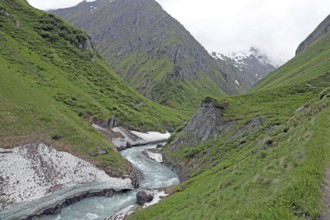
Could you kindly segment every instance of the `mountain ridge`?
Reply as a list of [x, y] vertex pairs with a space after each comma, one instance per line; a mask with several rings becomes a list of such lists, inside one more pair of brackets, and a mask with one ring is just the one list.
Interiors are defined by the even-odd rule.
[[258, 49], [252, 46], [249, 51], [244, 51], [234, 52], [229, 54], [225, 54], [213, 52], [211, 54], [217, 62], [220, 69], [225, 73], [229, 73], [235, 81], [235, 83], [242, 87], [244, 91], [247, 91], [256, 83], [271, 72], [276, 70], [277, 66], [275, 66], [267, 56]]
[[328, 15], [317, 27], [303, 42], [299, 45], [296, 51], [296, 55], [300, 54], [302, 52], [307, 48], [321, 36], [324, 34], [328, 33], [330, 30], [330, 15]]
[[200, 43], [198, 43], [184, 27], [161, 8], [159, 4], [153, 0], [142, 0], [134, 1], [130, 0], [114, 1], [99, 0], [89, 3], [83, 2], [72, 8], [51, 11], [49, 12], [60, 16], [66, 20], [88, 32], [92, 37], [97, 46], [110, 65], [116, 69], [124, 80], [125, 80], [143, 95], [150, 99], [166, 105], [179, 107], [197, 106], [201, 99], [208, 95], [213, 96], [228, 94], [236, 94], [242, 90], [229, 75], [221, 73], [216, 63]]

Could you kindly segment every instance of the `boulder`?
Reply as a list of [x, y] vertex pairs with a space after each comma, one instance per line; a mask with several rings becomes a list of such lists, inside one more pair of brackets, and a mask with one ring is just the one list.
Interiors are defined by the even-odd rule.
[[324, 89], [320, 92], [319, 97], [321, 99], [325, 98], [323, 97], [328, 97], [329, 99], [330, 95], [330, 87], [328, 87]]
[[165, 145], [160, 144], [157, 144], [156, 148], [161, 148]]
[[99, 147], [97, 147], [97, 151], [99, 155], [103, 155], [108, 154], [108, 150], [104, 149], [102, 149]]
[[112, 116], [108, 121], [106, 125], [108, 129], [109, 128], [113, 128], [116, 127], [117, 123], [116, 117], [114, 116]]
[[266, 149], [271, 148], [273, 145], [273, 141], [271, 137], [268, 136], [258, 141], [256, 145], [259, 146], [263, 146], [265, 150]]
[[153, 200], [153, 196], [148, 194], [144, 191], [139, 191], [136, 196], [137, 200], [137, 204], [141, 205], [145, 205], [144, 204], [152, 201]]
[[129, 142], [126, 143], [126, 148], [131, 148], [132, 146], [133, 145]]

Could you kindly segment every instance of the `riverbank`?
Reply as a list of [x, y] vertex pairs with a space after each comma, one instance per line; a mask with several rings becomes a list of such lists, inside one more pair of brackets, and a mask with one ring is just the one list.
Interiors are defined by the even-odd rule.
[[[0, 170], [2, 175], [0, 179], [1, 193], [0, 199], [1, 215], [5, 219], [14, 219], [27, 218], [44, 214], [56, 214], [60, 212], [62, 208], [70, 205], [86, 198], [97, 196], [104, 196], [111, 197], [117, 194], [117, 191], [133, 189], [135, 185], [131, 183], [138, 180], [115, 178], [111, 177], [102, 170], [85, 161], [65, 152], [58, 151], [46, 145], [41, 143], [20, 146], [9, 150], [0, 148]], [[150, 164], [141, 167], [141, 158], [142, 153], [145, 149], [156, 148], [155, 144], [150, 145], [148, 142], [157, 142], [165, 140], [171, 135], [167, 132], [164, 134], [157, 132], [140, 133], [142, 132], [128, 131], [139, 139], [143, 140], [144, 145], [131, 150], [122, 151], [122, 156], [132, 163], [138, 172], [142, 173], [140, 180], [142, 187], [146, 189], [155, 188], [176, 184], [178, 183], [178, 179], [172, 175], [170, 169], [166, 170], [165, 179], [157, 177], [157, 170], [151, 170], [148, 168], [157, 167], [157, 163], [154, 161]], [[142, 161], [146, 160], [150, 163], [147, 158], [142, 158]], [[134, 205], [136, 198], [131, 199]], [[167, 175], [173, 177], [168, 179]], [[150, 180], [154, 181], [150, 185]], [[134, 151], [131, 155], [130, 151]]]
[[140, 184], [139, 188], [122, 193], [116, 193], [112, 198], [101, 197], [86, 198], [76, 203], [64, 208], [59, 214], [49, 216], [42, 216], [41, 220], [70, 219], [103, 219], [111, 217], [110, 219], [118, 219], [117, 216], [124, 216], [140, 207], [137, 203], [137, 199], [136, 194], [140, 191], [145, 191], [152, 194], [153, 200], [149, 203], [143, 204], [146, 206], [157, 203], [162, 197], [166, 196], [164, 191], [158, 189], [161, 188], [179, 184], [178, 176], [170, 169], [162, 163], [157, 162], [145, 156], [143, 153], [146, 149], [150, 149], [156, 148], [157, 144], [149, 144], [131, 148], [120, 152], [123, 157], [132, 163], [133, 167], [138, 170], [140, 174], [139, 179]]
[[111, 177], [102, 170], [96, 167], [90, 163], [65, 152], [55, 150], [55, 149], [42, 143], [38, 144], [33, 144], [25, 145], [8, 150], [0, 148], [0, 172], [1, 176], [0, 189], [1, 194], [0, 199], [0, 209], [4, 209], [14, 204], [25, 202], [29, 202], [41, 198], [59, 190], [83, 183], [94, 183], [107, 182], [112, 188], [125, 189], [133, 188], [132, 180], [128, 178], [123, 179]]
[[83, 199], [91, 197], [100, 196], [112, 197], [120, 191], [126, 190], [133, 189], [132, 187], [126, 188], [117, 188], [111, 183], [104, 182], [102, 183], [92, 183], [80, 184], [57, 191], [51, 194], [39, 199], [37, 199], [31, 202], [26, 202], [14, 205], [0, 212], [1, 220], [28, 219], [35, 218], [39, 216], [59, 213], [63, 208], [80, 201]]

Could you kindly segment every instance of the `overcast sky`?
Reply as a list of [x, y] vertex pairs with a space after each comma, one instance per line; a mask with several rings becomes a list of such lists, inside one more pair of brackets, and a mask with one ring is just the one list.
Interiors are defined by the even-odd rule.
[[[241, 50], [246, 50], [252, 46], [257, 47], [275, 59], [294, 57], [295, 50], [301, 41], [303, 41], [330, 12], [330, 0], [156, 0], [162, 5], [164, 9], [186, 27], [199, 42], [209, 51], [214, 51], [226, 53]], [[74, 6], [82, 0], [27, 0], [30, 4], [39, 9], [52, 9]]]

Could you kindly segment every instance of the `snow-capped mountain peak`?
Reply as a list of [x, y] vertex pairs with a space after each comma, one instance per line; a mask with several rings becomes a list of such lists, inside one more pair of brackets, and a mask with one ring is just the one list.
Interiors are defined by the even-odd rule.
[[257, 48], [252, 47], [248, 50], [244, 51], [233, 52], [225, 54], [217, 52], [210, 53], [212, 57], [216, 60], [221, 71], [230, 77], [239, 85], [246, 90], [253, 86], [254, 84], [269, 73], [275, 70], [277, 66], [273, 65], [271, 61], [267, 55]]

